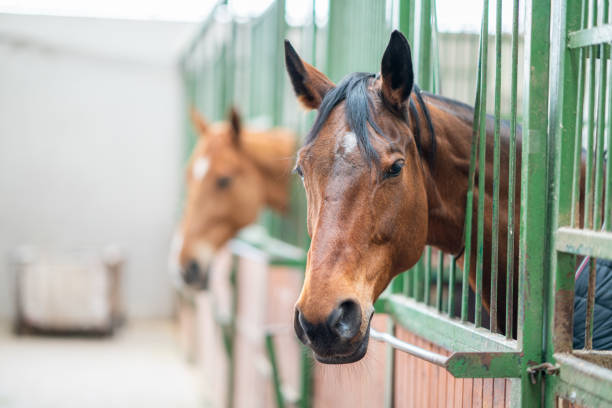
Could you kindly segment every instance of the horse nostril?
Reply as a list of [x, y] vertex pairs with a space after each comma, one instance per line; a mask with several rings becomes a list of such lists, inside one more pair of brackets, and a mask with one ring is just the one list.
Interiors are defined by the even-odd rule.
[[297, 307], [294, 315], [294, 329], [296, 334], [298, 338], [302, 343], [307, 344], [308, 338], [306, 332], [307, 328], [309, 327], [308, 322], [305, 321], [301, 312]]
[[361, 324], [361, 310], [358, 303], [352, 300], [346, 300], [339, 305], [330, 315], [327, 323], [330, 330], [343, 340], [349, 340], [355, 337], [359, 332]]
[[198, 264], [196, 261], [192, 260], [193, 261], [190, 261], [186, 268], [184, 272], [184, 281], [188, 284], [192, 284], [198, 281], [200, 277], [200, 269]]

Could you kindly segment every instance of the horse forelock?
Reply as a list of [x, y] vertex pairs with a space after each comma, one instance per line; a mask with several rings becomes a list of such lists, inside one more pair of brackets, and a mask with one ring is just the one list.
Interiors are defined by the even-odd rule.
[[[336, 87], [330, 90], [324, 97], [319, 109], [315, 122], [306, 139], [305, 144], [308, 145], [316, 140], [334, 108], [344, 101], [345, 116], [350, 132], [354, 134], [357, 146], [369, 163], [379, 163], [379, 156], [370, 139], [368, 125], [379, 135], [386, 139], [388, 139], [377, 122], [374, 118], [373, 99], [369, 88], [372, 82], [378, 78], [378, 74], [357, 72], [350, 74], [343, 78]], [[423, 154], [419, 115], [417, 105], [423, 113], [428, 133], [431, 137], [430, 148], [424, 159], [433, 166], [436, 149], [435, 133], [433, 123], [427, 106], [421, 96], [419, 88], [415, 85], [413, 91], [415, 98], [410, 98], [406, 115], [406, 122], [412, 120], [414, 124], [414, 137], [420, 156]]]

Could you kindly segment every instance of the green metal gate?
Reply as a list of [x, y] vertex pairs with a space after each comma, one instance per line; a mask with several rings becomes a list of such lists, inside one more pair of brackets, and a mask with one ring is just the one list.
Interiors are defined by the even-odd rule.
[[[546, 343], [546, 360], [553, 364], [558, 375], [547, 377], [546, 400], [548, 406], [554, 405], [557, 397], [588, 406], [612, 406], [612, 354], [608, 351], [592, 351], [593, 315], [595, 296], [595, 258], [612, 259], [611, 163], [609, 153], [612, 146], [612, 70], [610, 64], [610, 50], [612, 42], [612, 30], [609, 1], [576, 1], [558, 0], [555, 8], [551, 66], [551, 124], [549, 137], [551, 196], [549, 211], [550, 269], [548, 316]], [[572, 333], [574, 284], [577, 261], [585, 256], [590, 257], [590, 269], [584, 350], [573, 350]], [[581, 177], [581, 160], [585, 156], [584, 176]], [[584, 202], [583, 209], [578, 205], [582, 194]], [[608, 152], [607, 161], [604, 156], [605, 148]]]
[[[612, 259], [612, 165], [603, 152], [612, 145], [612, 69], [609, 65], [612, 36], [609, 0], [509, 0], [513, 5], [511, 36], [502, 33], [502, 0], [484, 0], [478, 57], [474, 62], [475, 122], [466, 209], [464, 265], [458, 265], [453, 256], [428, 248], [417, 266], [397, 278], [376, 305], [377, 311], [391, 315], [395, 324], [454, 353], [449, 358], [425, 352], [395, 339], [393, 328], [377, 337], [444, 367], [458, 378], [512, 378], [512, 404], [516, 406], [555, 406], [559, 397], [587, 405], [608, 406], [612, 404], [612, 354], [572, 349], [573, 290], [578, 255]], [[350, 71], [377, 71], [391, 29], [398, 28], [406, 34], [412, 45], [418, 84], [424, 89], [444, 92], [450, 70], [440, 68], [435, 0], [366, 1], [330, 0], [328, 22], [318, 25], [313, 0], [311, 22], [294, 28], [285, 23], [285, 1], [276, 1], [264, 14], [246, 23], [209, 19], [182, 60], [187, 103], [197, 105], [211, 120], [221, 119], [230, 104], [237, 101], [248, 118], [269, 125], [285, 124], [305, 134], [313, 114], [300, 116], [282, 66], [282, 40], [288, 36], [304, 57], [337, 81]], [[509, 256], [499, 263], [499, 187], [493, 186], [492, 220], [485, 220], [485, 173], [477, 165], [486, 160], [486, 120], [493, 120], [493, 177], [499, 180], [500, 166], [509, 166], [509, 208], [520, 207], [520, 218], [508, 211], [508, 232], [503, 243]], [[283, 218], [267, 213], [261, 219], [271, 236], [307, 249], [305, 200], [300, 186], [295, 184], [290, 215]], [[510, 133], [508, 163], [500, 163], [501, 119], [509, 119]], [[476, 260], [476, 288], [471, 312], [468, 283], [470, 262]], [[491, 322], [482, 310], [482, 290], [491, 292]], [[491, 223], [493, 241], [489, 254], [484, 247], [487, 221]], [[579, 181], [582, 146], [587, 150], [584, 182]], [[578, 204], [581, 188], [585, 190], [585, 219], [581, 218]], [[491, 268], [490, 287], [484, 287], [482, 270]], [[587, 340], [591, 336], [593, 295], [590, 299]], [[506, 303], [500, 305], [496, 293], [505, 285]], [[489, 15], [496, 14], [494, 31], [489, 29]], [[519, 14], [524, 14], [523, 34], [519, 34]], [[497, 310], [505, 310], [505, 321], [499, 321]], [[522, 79], [519, 73], [519, 60], [525, 64]], [[274, 360], [273, 341], [269, 339], [270, 355]], [[265, 245], [267, 251], [275, 252], [275, 245]], [[501, 83], [511, 84], [507, 95]], [[512, 67], [503, 77], [502, 66]], [[519, 45], [523, 44], [523, 58], [519, 58]], [[519, 162], [520, 178], [514, 177]], [[493, 119], [487, 119], [486, 112], [493, 112]], [[518, 263], [511, 255], [518, 251]], [[522, 141], [517, 138], [522, 125]], [[515, 292], [519, 303], [512, 303]], [[520, 202], [514, 198], [520, 191]]]

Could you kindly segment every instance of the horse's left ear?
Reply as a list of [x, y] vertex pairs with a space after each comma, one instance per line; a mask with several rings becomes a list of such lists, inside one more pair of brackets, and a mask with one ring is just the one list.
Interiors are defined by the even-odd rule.
[[204, 117], [200, 114], [196, 108], [192, 106], [190, 110], [191, 119], [194, 127], [198, 134], [197, 137], [201, 137], [206, 134], [208, 129], [208, 125]]
[[238, 146], [240, 145], [240, 141], [241, 123], [240, 115], [235, 107], [231, 107], [229, 113], [229, 119], [231, 127], [232, 139], [235, 145]]
[[381, 64], [382, 86], [382, 94], [386, 101], [399, 110], [409, 97], [414, 83], [414, 77], [410, 46], [407, 40], [401, 32], [394, 30], [391, 35], [389, 43], [384, 53]]

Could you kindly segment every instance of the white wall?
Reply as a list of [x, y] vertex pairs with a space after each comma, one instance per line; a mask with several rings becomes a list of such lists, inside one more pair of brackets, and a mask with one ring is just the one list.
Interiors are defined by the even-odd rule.
[[181, 190], [181, 90], [176, 64], [178, 45], [192, 26], [187, 24], [50, 17], [0, 15], [0, 317], [11, 316], [13, 291], [6, 256], [12, 248], [25, 243], [50, 248], [71, 249], [116, 243], [125, 249], [128, 259], [124, 281], [124, 297], [129, 316], [149, 317], [170, 315], [172, 294], [166, 267], [168, 248]]

